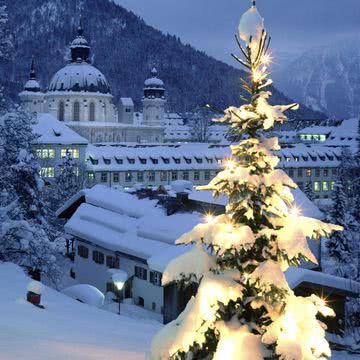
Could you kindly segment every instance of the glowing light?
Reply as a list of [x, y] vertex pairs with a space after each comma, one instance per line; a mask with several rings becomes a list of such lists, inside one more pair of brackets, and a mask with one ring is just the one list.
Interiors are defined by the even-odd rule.
[[261, 79], [262, 75], [260, 71], [256, 70], [254, 72], [253, 70], [252, 77], [254, 82], [259, 82]]
[[265, 54], [262, 58], [261, 62], [263, 63], [261, 64], [268, 65], [271, 63], [272, 63], [272, 58], [269, 54]]
[[235, 166], [235, 162], [233, 160], [229, 159], [227, 161], [226, 159], [225, 166], [226, 168], [231, 171], [234, 170]]
[[205, 217], [205, 221], [209, 224], [213, 222], [215, 218], [212, 214], [206, 214]]
[[295, 206], [290, 209], [290, 214], [294, 216], [300, 216], [301, 214], [301, 209], [299, 209], [299, 208]]

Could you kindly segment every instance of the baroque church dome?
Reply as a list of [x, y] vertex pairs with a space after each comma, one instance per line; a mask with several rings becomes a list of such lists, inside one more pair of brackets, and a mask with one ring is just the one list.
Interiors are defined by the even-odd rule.
[[84, 92], [95, 92], [106, 94], [111, 94], [111, 89], [107, 80], [101, 71], [100, 71], [90, 63], [90, 47], [87, 41], [83, 35], [83, 30], [81, 24], [78, 29], [77, 37], [72, 42], [70, 47], [71, 51], [71, 62], [58, 71], [53, 77], [48, 88], [48, 92], [61, 91]]

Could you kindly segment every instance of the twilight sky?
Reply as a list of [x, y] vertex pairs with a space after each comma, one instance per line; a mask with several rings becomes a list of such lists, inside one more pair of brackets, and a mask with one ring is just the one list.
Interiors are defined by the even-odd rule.
[[[233, 39], [241, 14], [250, 6], [250, 0], [113, 0], [140, 16], [149, 24], [163, 31], [179, 36], [185, 43], [189, 43], [199, 49], [219, 59], [233, 63], [228, 54], [236, 48]], [[260, 12], [265, 19], [266, 26], [273, 39], [273, 48], [276, 53], [293, 53], [316, 46], [321, 46], [350, 35], [356, 35], [360, 46], [360, 0], [258, 0], [257, 5]]]

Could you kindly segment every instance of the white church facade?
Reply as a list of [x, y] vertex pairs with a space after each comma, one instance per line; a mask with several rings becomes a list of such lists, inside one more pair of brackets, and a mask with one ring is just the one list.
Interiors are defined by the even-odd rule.
[[155, 67], [151, 72], [151, 77], [145, 81], [142, 101], [143, 105], [143, 112], [135, 112], [133, 100], [129, 98], [121, 98], [117, 107], [113, 102], [113, 97], [109, 83], [101, 71], [91, 64], [90, 57], [90, 47], [84, 36], [82, 27], [79, 26], [76, 37], [70, 45], [71, 57], [68, 63], [53, 76], [46, 91], [42, 91], [40, 85], [37, 80], [33, 60], [31, 68], [30, 77], [19, 96], [23, 107], [26, 111], [40, 113], [49, 113], [57, 120], [63, 122], [91, 143], [152, 142], [163, 142], [165, 134], [164, 120], [166, 103], [164, 82], [159, 78]]

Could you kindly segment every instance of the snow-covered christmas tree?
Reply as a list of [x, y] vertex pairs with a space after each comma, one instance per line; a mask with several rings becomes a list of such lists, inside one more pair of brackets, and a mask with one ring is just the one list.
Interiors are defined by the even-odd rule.
[[48, 279], [55, 282], [58, 275], [58, 267], [56, 263], [56, 257], [58, 253], [56, 244], [49, 241], [48, 235], [51, 230], [47, 222], [45, 206], [42, 197], [43, 182], [40, 176], [40, 168], [33, 154], [32, 145], [36, 137], [32, 131], [33, 116], [15, 108], [0, 114], [0, 142], [1, 146], [0, 157], [0, 162], [2, 166], [2, 173], [0, 179], [0, 261], [8, 261], [16, 263], [32, 271], [39, 271], [47, 275]]
[[288, 285], [284, 273], [291, 266], [298, 266], [301, 260], [318, 262], [308, 246], [308, 238], [319, 238], [342, 228], [303, 216], [292, 210], [293, 196], [291, 190], [297, 186], [282, 170], [276, 169], [280, 159], [272, 153], [280, 149], [277, 138], [265, 138], [266, 131], [287, 120], [283, 112], [297, 108], [296, 104], [281, 106], [268, 104], [271, 94], [267, 89], [272, 83], [268, 76], [270, 38], [264, 28], [264, 22], [258, 12], [254, 1], [252, 6], [242, 17], [239, 28], [240, 37], [245, 45], [238, 41], [242, 57], [234, 56], [249, 72], [249, 80], [242, 79], [242, 85], [249, 95], [244, 106], [228, 108], [219, 122], [230, 125], [242, 139], [231, 147], [232, 157], [228, 160], [223, 170], [202, 190], [212, 190], [215, 196], [225, 194], [228, 198], [226, 214], [215, 217], [208, 216], [206, 223], [200, 224], [177, 240], [177, 245], [191, 245], [191, 250], [170, 263], [163, 275], [163, 286], [173, 282], [198, 283], [198, 290], [178, 319], [164, 327], [152, 341], [152, 359], [203, 359], [230, 360], [289, 359], [293, 360], [322, 359], [330, 356], [330, 349], [325, 337], [325, 325], [317, 319], [317, 315], [334, 316], [333, 312], [322, 299], [314, 295], [307, 297], [296, 297]]

